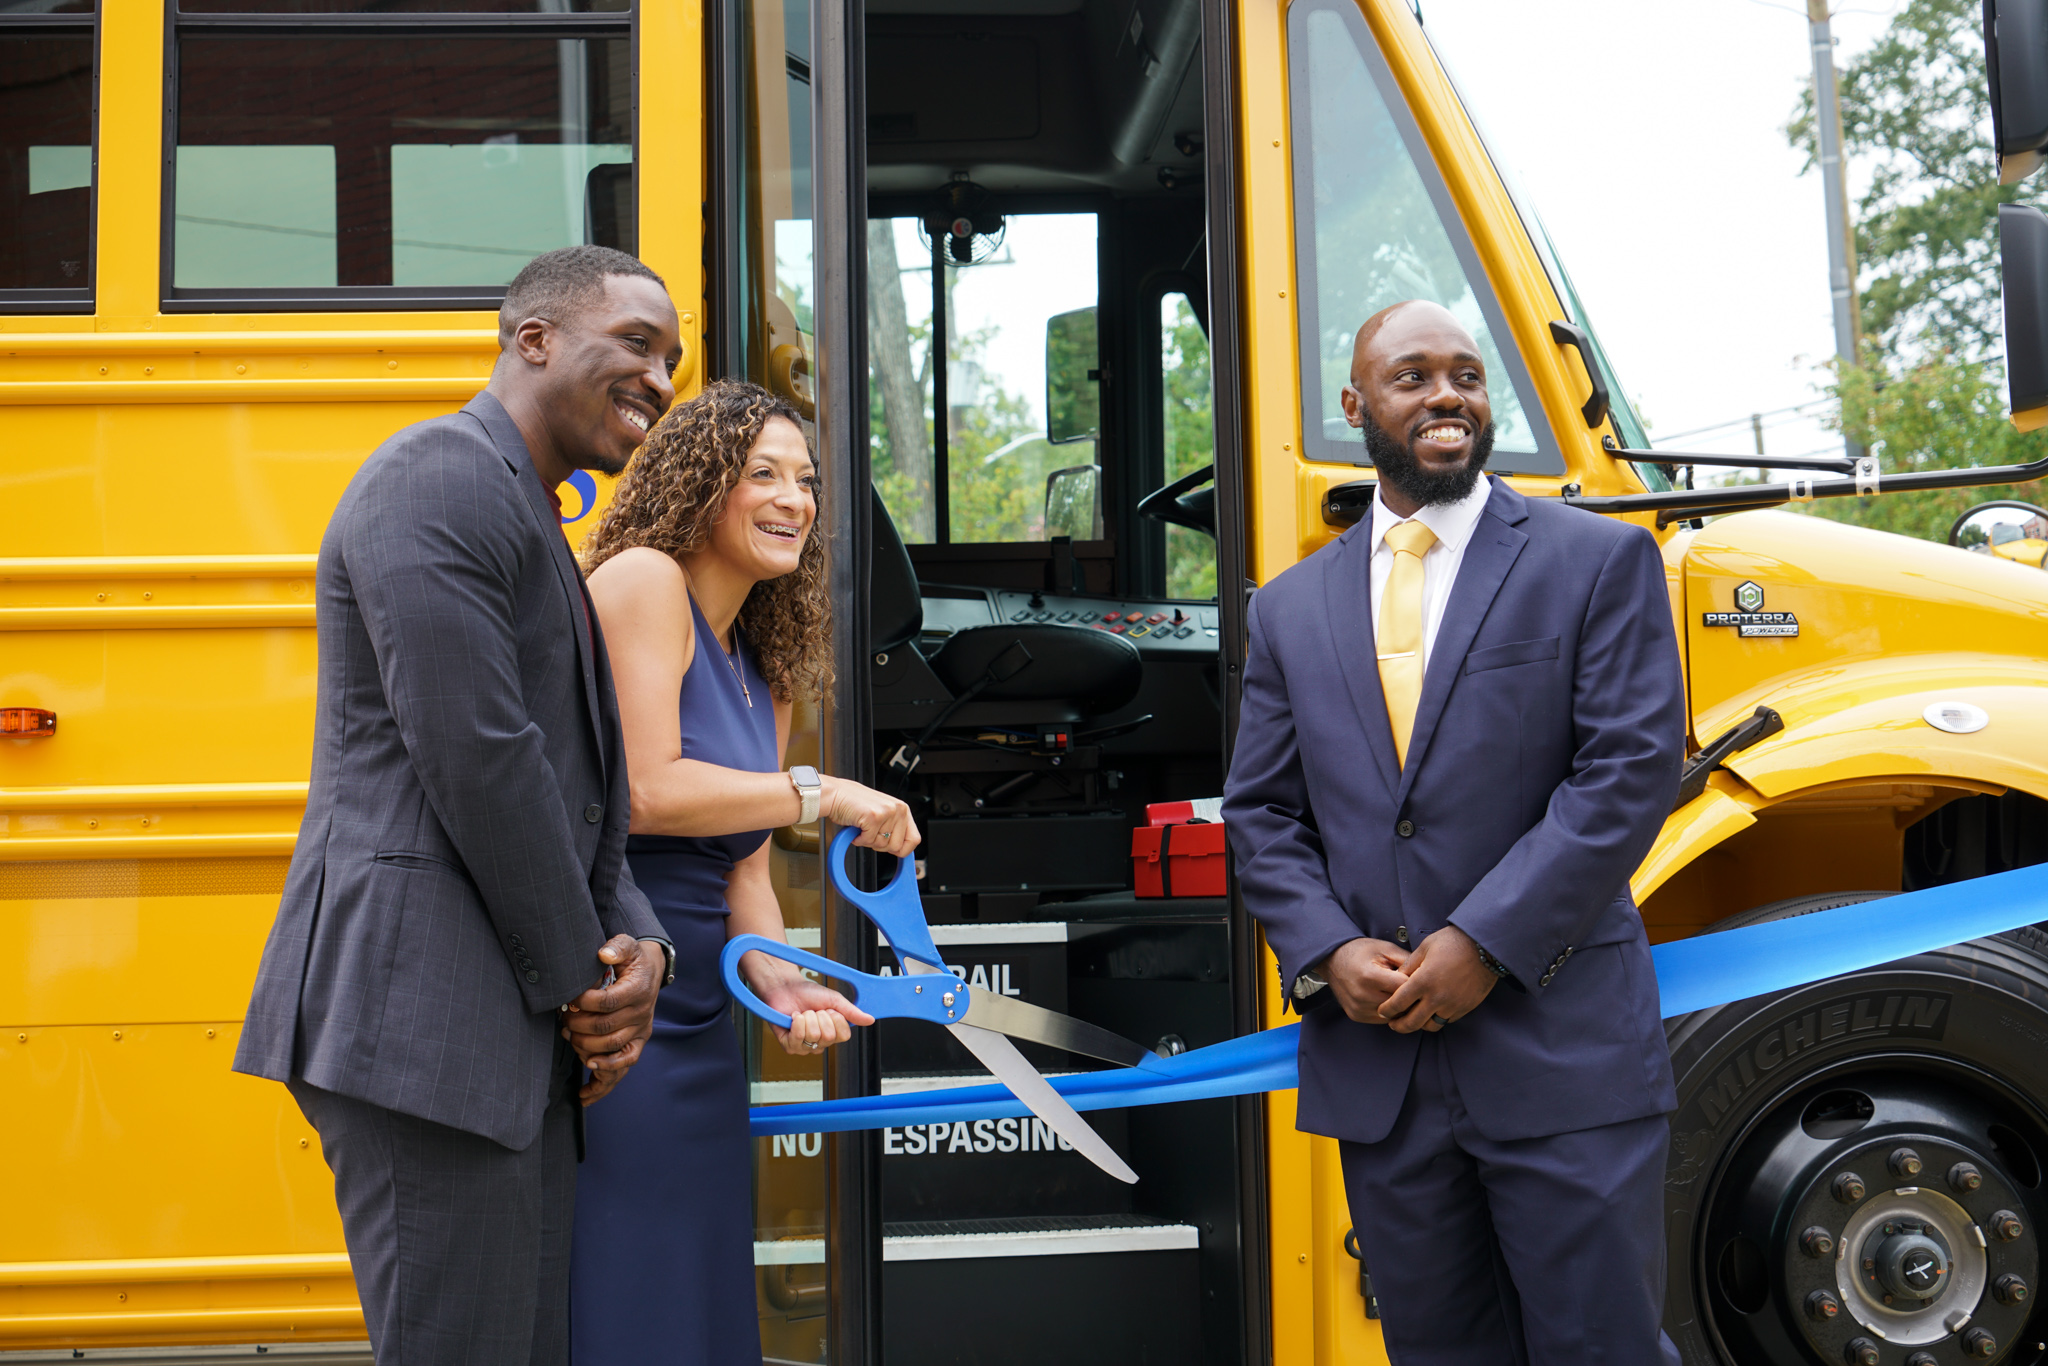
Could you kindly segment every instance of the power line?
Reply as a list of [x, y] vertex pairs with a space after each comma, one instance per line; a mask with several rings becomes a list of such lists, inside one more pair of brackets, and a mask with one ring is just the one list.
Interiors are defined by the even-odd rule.
[[1819, 398], [1798, 405], [1752, 414], [1680, 432], [1667, 434], [1655, 434], [1658, 441], [1669, 441], [1695, 436], [1728, 428], [1748, 426], [1758, 418], [1768, 418], [1803, 412], [1808, 409], [1832, 404], [1835, 400], [1828, 398]]

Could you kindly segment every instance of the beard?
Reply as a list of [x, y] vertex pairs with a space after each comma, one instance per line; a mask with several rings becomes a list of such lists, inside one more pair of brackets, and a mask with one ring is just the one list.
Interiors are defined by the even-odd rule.
[[1425, 469], [1415, 454], [1412, 441], [1402, 442], [1386, 431], [1361, 406], [1362, 426], [1366, 451], [1379, 476], [1409, 500], [1423, 507], [1458, 502], [1472, 492], [1490, 457], [1496, 429], [1491, 421], [1474, 437], [1470, 454], [1464, 464], [1455, 470], [1435, 471]]

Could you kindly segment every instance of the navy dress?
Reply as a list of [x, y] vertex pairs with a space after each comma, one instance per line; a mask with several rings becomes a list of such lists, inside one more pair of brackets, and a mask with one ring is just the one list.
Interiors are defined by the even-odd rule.
[[[748, 1093], [743, 1063], [717, 961], [727, 939], [727, 875], [767, 839], [766, 830], [704, 838], [633, 835], [626, 846], [630, 868], [674, 944], [676, 980], [659, 995], [653, 1032], [641, 1058], [615, 1090], [585, 1111], [588, 1150], [578, 1175], [571, 1277], [572, 1366], [758, 1366], [762, 1359], [754, 1274]], [[682, 757], [733, 769], [779, 771], [772, 698], [746, 646], [729, 656], [692, 599], [696, 646], [679, 697]]]

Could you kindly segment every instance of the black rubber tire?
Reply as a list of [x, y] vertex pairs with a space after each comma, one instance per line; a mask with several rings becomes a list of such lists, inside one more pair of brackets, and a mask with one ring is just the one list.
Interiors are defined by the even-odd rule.
[[[1701, 1232], [1724, 1167], [1760, 1118], [1855, 1075], [1905, 1068], [1956, 1078], [2008, 1114], [2038, 1152], [2035, 1187], [2026, 1191], [2027, 1215], [2039, 1229], [2048, 1210], [2048, 1184], [2038, 1174], [2048, 1163], [2048, 934], [2033, 925], [1814, 984], [1666, 1020], [1677, 1091], [1666, 1190], [1668, 1269], [1665, 1325], [1688, 1366], [1832, 1366], [1804, 1344], [1782, 1361], [1737, 1355], [1715, 1324], [1716, 1299], [1709, 1287], [1711, 1253]], [[1703, 931], [1710, 933], [1875, 899], [1891, 893], [1847, 892], [1778, 902], [1727, 917]], [[2038, 1300], [2022, 1334], [1999, 1347], [1996, 1362], [2025, 1366], [2047, 1362], [2048, 1314]], [[1882, 1026], [1881, 1001], [1912, 997], [1943, 1003], [1932, 1027]], [[1815, 1014], [1843, 1025], [1840, 1033], [1792, 1053], [1782, 1026]], [[1905, 1356], [1888, 1348], [1883, 1360], [1889, 1366]], [[1952, 1344], [1939, 1360], [1962, 1359]]]

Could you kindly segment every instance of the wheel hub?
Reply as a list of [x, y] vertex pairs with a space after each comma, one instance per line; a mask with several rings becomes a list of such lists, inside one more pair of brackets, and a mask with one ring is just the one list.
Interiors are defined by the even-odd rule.
[[1844, 1309], [1863, 1328], [1899, 1345], [1929, 1345], [1953, 1334], [1974, 1318], [1988, 1281], [1986, 1247], [1975, 1238], [1976, 1223], [1962, 1206], [1941, 1193], [1924, 1188], [1904, 1187], [1875, 1193], [1851, 1214], [1839, 1235], [1832, 1275]]
[[1925, 1308], [1943, 1293], [1950, 1262], [1947, 1246], [1937, 1237], [1928, 1237], [1926, 1223], [1887, 1220], [1880, 1232], [1867, 1242], [1863, 1262], [1865, 1279], [1880, 1286], [1884, 1302], [1916, 1300]]
[[2026, 1190], [2006, 1167], [1996, 1134], [2013, 1132], [1974, 1096], [1927, 1080], [1864, 1078], [1853, 1087], [1792, 1099], [1742, 1140], [1713, 1197], [1706, 1235], [1716, 1327], [1736, 1361], [1782, 1366], [1867, 1361], [1883, 1366], [1937, 1366], [2006, 1359], [2025, 1340], [2040, 1257]]
[[1924, 1235], [1922, 1225], [1907, 1225], [1908, 1233], [1890, 1235], [1875, 1247], [1876, 1254], [1865, 1265], [1877, 1268], [1871, 1273], [1883, 1283], [1889, 1295], [1916, 1298], [1926, 1305], [1942, 1290], [1942, 1278], [1948, 1275], [1948, 1247]]

